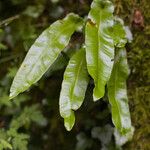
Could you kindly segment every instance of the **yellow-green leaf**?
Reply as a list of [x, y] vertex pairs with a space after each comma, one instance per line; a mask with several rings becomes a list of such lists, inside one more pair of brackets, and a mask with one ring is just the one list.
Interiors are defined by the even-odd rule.
[[121, 21], [121, 19], [116, 17], [114, 23], [113, 31], [114, 43], [115, 47], [119, 47], [118, 48], [124, 47], [127, 42], [126, 33], [124, 27], [124, 23], [122, 19]]
[[37, 39], [30, 49], [26, 56], [13, 81], [10, 91], [10, 99], [16, 96], [20, 93], [26, 90], [33, 84], [37, 82], [48, 69], [54, 62], [57, 58], [59, 54], [68, 44], [72, 34], [77, 30], [82, 27], [83, 23], [83, 20], [77, 15], [73, 14], [69, 14], [67, 17], [62, 20], [59, 20], [54, 23], [41, 34]]
[[113, 14], [114, 8], [112, 4], [109, 0], [94, 0], [91, 6], [91, 9], [88, 16], [88, 20], [86, 26], [85, 38], [86, 50], [86, 56], [88, 72], [94, 80], [95, 86], [94, 90], [93, 97], [95, 101], [103, 97], [105, 92], [105, 86], [110, 77], [113, 65], [114, 53], [114, 47], [113, 36], [112, 34], [114, 21]]
[[71, 130], [74, 124], [75, 120], [75, 118], [73, 110], [77, 110], [81, 105], [83, 102], [89, 79], [87, 70], [86, 66], [85, 51], [84, 49], [80, 49], [71, 59], [65, 71], [64, 75], [64, 79], [62, 85], [60, 96], [59, 104], [60, 108], [60, 113], [63, 118], [64, 118], [65, 126], [68, 131]]
[[9, 144], [6, 140], [0, 139], [0, 150], [3, 149], [7, 149], [12, 150], [12, 148], [11, 144]]
[[126, 81], [129, 71], [127, 63], [126, 55], [126, 51], [125, 48], [117, 48], [116, 51], [115, 61], [110, 79], [108, 83], [108, 95], [109, 101], [111, 105], [112, 117], [113, 122], [118, 131], [122, 134], [126, 134], [129, 130], [130, 131], [132, 126], [131, 125], [130, 114], [129, 110], [127, 93], [126, 86]]

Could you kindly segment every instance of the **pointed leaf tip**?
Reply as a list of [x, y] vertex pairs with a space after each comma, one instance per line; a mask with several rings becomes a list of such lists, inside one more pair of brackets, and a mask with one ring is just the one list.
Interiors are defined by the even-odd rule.
[[89, 79], [87, 70], [86, 65], [85, 53], [85, 49], [81, 49], [76, 52], [76, 53], [70, 60], [68, 65], [64, 73], [64, 78], [62, 84], [61, 93], [60, 91], [59, 106], [60, 114], [64, 119], [65, 126], [68, 131], [70, 131], [72, 128], [74, 124], [75, 119], [73, 110], [76, 110], [82, 105], [87, 87], [88, 85]]
[[69, 117], [65, 118], [64, 119], [64, 124], [67, 131], [71, 131], [75, 123], [75, 116], [73, 111], [72, 111]]
[[9, 100], [13, 99], [14, 98], [19, 94], [17, 93], [13, 93], [11, 92], [9, 96]]

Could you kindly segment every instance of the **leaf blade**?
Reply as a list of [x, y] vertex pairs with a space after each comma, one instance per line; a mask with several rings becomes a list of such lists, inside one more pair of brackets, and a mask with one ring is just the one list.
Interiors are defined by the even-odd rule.
[[[85, 94], [89, 79], [87, 70], [86, 66], [85, 53], [84, 49], [80, 49], [71, 59], [65, 71], [64, 75], [64, 79], [62, 85], [59, 102], [60, 113], [62, 117], [63, 117], [65, 122], [65, 126], [68, 131], [72, 129], [73, 126], [75, 121], [74, 117], [74, 113], [73, 110], [76, 110], [82, 105]], [[67, 120], [67, 118], [73, 118], [70, 120], [74, 120], [69, 124], [69, 122], [65, 120]]]
[[122, 19], [115, 17], [114, 20], [113, 32], [114, 42], [115, 47], [116, 47], [120, 48], [125, 46], [127, 42], [126, 34], [124, 26], [124, 23]]
[[114, 124], [121, 134], [125, 134], [132, 129], [130, 115], [128, 103], [128, 100], [126, 88], [126, 80], [129, 73], [128, 65], [127, 64], [126, 53], [125, 48], [118, 48], [116, 51], [116, 57], [112, 72], [110, 79], [108, 83], [108, 96], [110, 104], [111, 104], [112, 118]]
[[20, 93], [25, 91], [27, 89], [33, 84], [37, 82], [48, 69], [54, 62], [57, 58], [59, 54], [68, 44], [72, 34], [74, 33], [74, 31], [81, 27], [83, 23], [83, 20], [78, 16], [74, 14], [68, 14], [67, 17], [62, 20], [59, 20], [54, 23], [42, 33], [31, 47], [23, 62], [16, 75], [13, 81], [10, 91], [10, 99], [14, 98], [16, 96]]
[[95, 101], [103, 97], [105, 92], [105, 86], [110, 77], [113, 65], [112, 59], [114, 58], [114, 47], [113, 38], [111, 33], [111, 29], [113, 26], [113, 11], [114, 9], [112, 4], [110, 1], [94, 0], [91, 6], [91, 8], [90, 12], [88, 16], [89, 19], [86, 26], [86, 35], [85, 39], [86, 49], [86, 56], [88, 72], [94, 80], [95, 85], [93, 97]]

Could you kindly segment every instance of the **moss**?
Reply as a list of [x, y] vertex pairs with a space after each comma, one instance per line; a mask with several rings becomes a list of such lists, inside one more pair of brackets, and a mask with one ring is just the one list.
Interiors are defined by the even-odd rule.
[[[133, 139], [130, 143], [127, 143], [124, 147], [125, 150], [147, 150], [150, 148], [149, 144], [150, 138], [150, 128], [149, 124], [150, 124], [149, 120], [150, 116], [150, 92], [149, 94], [150, 88], [150, 68], [149, 70], [150, 62], [150, 39], [149, 41], [150, 33], [150, 9], [149, 0], [138, 1], [126, 0], [116, 0], [115, 3], [116, 6], [115, 13], [124, 19], [126, 25], [130, 26], [134, 37], [132, 44], [128, 44], [127, 47], [128, 57], [128, 61], [130, 68], [131, 72], [128, 81], [128, 91], [130, 107], [131, 114], [133, 126], [135, 127], [135, 131]], [[133, 13], [135, 9], [137, 9], [142, 13], [144, 20], [144, 29], [139, 28], [135, 28], [135, 26], [132, 26], [132, 20], [136, 19], [134, 18], [133, 17]]]

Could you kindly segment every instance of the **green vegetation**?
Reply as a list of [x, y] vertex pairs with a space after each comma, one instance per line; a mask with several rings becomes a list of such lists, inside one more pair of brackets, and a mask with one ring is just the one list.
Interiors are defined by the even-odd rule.
[[[119, 141], [119, 134], [114, 130], [113, 123], [119, 129], [121, 123], [116, 122], [112, 110], [113, 124], [111, 118], [111, 107], [108, 102], [108, 97], [112, 106], [119, 100], [113, 95], [115, 87], [110, 97], [109, 90], [104, 96], [102, 100], [93, 103], [93, 94], [94, 82], [90, 80], [85, 96], [84, 103], [81, 96], [77, 104], [74, 103], [74, 95], [72, 101], [78, 108], [82, 103], [82, 106], [75, 114], [76, 122], [71, 132], [67, 132], [63, 125], [63, 120], [59, 114], [59, 98], [64, 71], [66, 67], [65, 75], [70, 70], [69, 63], [71, 65], [76, 59], [80, 60], [82, 50], [79, 50], [85, 38], [81, 32], [74, 33], [69, 42], [64, 43], [67, 47], [59, 54], [57, 59], [49, 69], [44, 71], [34, 82], [35, 83], [44, 72], [47, 71], [39, 82], [35, 84], [26, 92], [19, 95], [10, 101], [8, 96], [11, 83], [27, 52], [38, 36], [51, 24], [59, 19], [61, 19], [71, 12], [73, 12], [84, 18], [85, 22], [90, 8], [91, 0], [87, 1], [81, 0], [77, 1], [69, 0], [64, 1], [60, 0], [55, 0], [51, 1], [45, 0], [35, 0], [31, 1], [23, 0], [6, 0], [0, 2], [0, 78], [0, 149], [39, 150], [43, 149], [47, 150], [51, 149], [66, 150], [74, 149], [79, 150], [118, 149], [134, 149], [145, 150], [149, 149], [149, 135], [150, 131], [149, 122], [149, 110], [150, 106], [149, 102], [150, 80], [150, 72], [149, 68], [150, 62], [150, 55], [149, 51], [150, 47], [149, 37], [150, 31], [150, 8], [148, 0], [141, 1], [121, 0], [113, 1], [115, 8], [115, 14], [124, 20], [126, 26], [130, 28], [133, 35], [133, 41], [126, 45], [130, 73], [127, 86], [132, 122], [135, 129], [133, 139], [121, 148], [121, 144], [125, 143], [124, 139], [120, 137], [121, 141]], [[116, 43], [121, 42], [115, 45], [117, 47], [116, 56], [123, 56], [125, 53], [122, 48], [126, 42], [123, 34], [116, 34], [123, 32], [120, 27], [118, 32], [114, 35], [120, 39], [114, 39]], [[124, 75], [127, 66], [124, 60], [118, 62], [116, 58], [113, 61], [120, 66], [125, 66], [124, 70], [120, 70], [123, 75], [119, 80], [125, 84], [127, 70]], [[118, 78], [115, 70], [117, 70], [114, 64], [113, 70], [113, 74], [108, 85], [108, 90], [115, 76]], [[136, 14], [143, 15], [144, 20], [140, 19], [140, 23], [136, 23]], [[115, 17], [116, 23], [114, 30], [118, 29], [121, 24]], [[92, 18], [89, 18], [88, 23], [94, 26]], [[30, 80], [31, 75], [23, 73]], [[128, 32], [128, 42], [132, 37]], [[135, 14], [135, 9], [142, 13]], [[48, 57], [47, 53], [42, 53], [44, 56]], [[75, 86], [73, 81], [70, 87]], [[87, 36], [85, 40], [91, 40]], [[120, 86], [116, 81], [116, 86]], [[132, 135], [126, 135], [128, 138]], [[22, 84], [21, 88], [25, 89]], [[97, 96], [96, 91], [94, 95]], [[116, 140], [113, 139], [115, 135]], [[84, 88], [86, 89], [86, 83]]]

